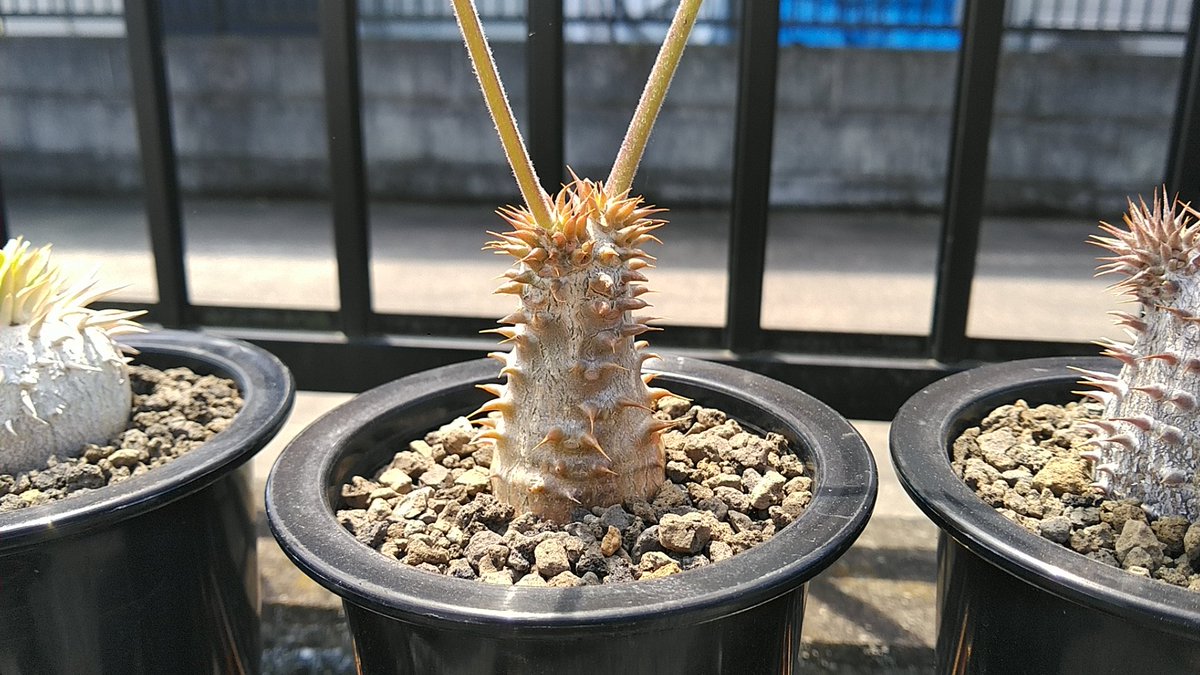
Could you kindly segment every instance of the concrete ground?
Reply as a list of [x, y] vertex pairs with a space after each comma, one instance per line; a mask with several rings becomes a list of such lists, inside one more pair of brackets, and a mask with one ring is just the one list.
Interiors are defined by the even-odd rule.
[[[921, 334], [928, 326], [936, 252], [937, 217], [907, 214], [779, 211], [771, 215], [763, 318], [766, 327]], [[810, 584], [805, 624], [806, 672], [873, 673], [932, 673], [936, 530], [909, 501], [897, 481], [887, 454], [887, 422], [855, 421], [875, 453], [880, 472], [879, 498], [872, 520], [854, 548]], [[336, 306], [336, 276], [328, 205], [321, 202], [256, 202], [189, 199], [185, 204], [188, 277], [195, 303], [330, 308]], [[1096, 249], [1083, 244], [1095, 224], [1081, 219], [1000, 219], [985, 222], [968, 331], [975, 336], [1077, 340], [1119, 335], [1103, 315], [1118, 304], [1103, 292], [1105, 281], [1091, 278]], [[500, 227], [488, 206], [373, 204], [372, 213], [374, 306], [380, 311], [495, 316], [506, 313], [511, 300], [497, 300], [489, 291], [505, 263], [478, 252], [486, 230]], [[156, 297], [142, 207], [134, 200], [69, 200], [17, 196], [9, 199], [10, 228], [38, 243], [52, 242], [66, 263], [99, 267], [103, 276], [130, 284], [120, 298], [149, 301]], [[260, 532], [267, 673], [345, 673], [354, 670], [337, 600], [299, 572], [285, 559], [262, 523]], [[727, 226], [726, 211], [674, 211], [651, 284], [658, 291], [654, 313], [676, 323], [719, 326], [723, 315]], [[347, 399], [348, 395], [302, 391], [287, 428], [254, 462], [260, 482], [286, 441], [316, 417]]]

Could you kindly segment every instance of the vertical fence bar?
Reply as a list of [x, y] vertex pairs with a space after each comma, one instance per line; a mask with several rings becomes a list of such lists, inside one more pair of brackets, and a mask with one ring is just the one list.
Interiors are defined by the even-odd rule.
[[526, 17], [527, 24], [526, 63], [530, 136], [528, 142], [531, 159], [546, 191], [552, 195], [557, 192], [564, 177], [564, 73], [563, 0], [527, 0]]
[[126, 0], [124, 10], [134, 103], [144, 184], [144, 199], [155, 266], [158, 295], [154, 318], [165, 327], [178, 327], [186, 324], [190, 312], [186, 279], [182, 221], [166, 68], [160, 0]]
[[986, 173], [995, 89], [1003, 32], [1004, 0], [967, 0], [963, 10], [963, 37], [958, 69], [943, 217], [939, 244], [937, 273], [930, 341], [931, 356], [938, 361], [957, 361], [966, 354], [966, 328], [985, 191]]
[[735, 127], [733, 178], [724, 346], [733, 352], [757, 349], [761, 336], [761, 312], [769, 197], [776, 91], [780, 2], [776, 0], [747, 0], [743, 4], [740, 38], [737, 113]]
[[1176, 193], [1185, 201], [1200, 202], [1200, 110], [1200, 26], [1200, 0], [1195, 0], [1192, 5], [1185, 50], [1182, 61], [1181, 76], [1169, 148], [1165, 182], [1170, 193]]
[[346, 336], [361, 336], [367, 333], [371, 308], [367, 190], [360, 111], [361, 91], [357, 21], [358, 0], [320, 0], [319, 15], [324, 68], [326, 124], [329, 138], [329, 165], [335, 246], [338, 271], [341, 326]]
[[3, 184], [0, 179], [0, 248], [10, 239], [8, 223], [6, 203], [4, 199]]
[[[1169, 32], [1173, 24], [1172, 19], [1175, 12], [1176, 0], [1167, 0], [1164, 10], [1162, 23], [1158, 30], [1165, 32]], [[1195, 15], [1194, 10], [1191, 14]]]

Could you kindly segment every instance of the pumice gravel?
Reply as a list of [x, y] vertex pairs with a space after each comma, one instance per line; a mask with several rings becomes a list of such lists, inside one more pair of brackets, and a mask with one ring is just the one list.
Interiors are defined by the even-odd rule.
[[528, 513], [520, 515], [490, 494], [491, 444], [473, 441], [476, 432], [465, 418], [459, 418], [411, 443], [371, 478], [356, 476], [342, 487], [342, 508], [337, 511], [338, 520], [361, 542], [398, 561], [432, 573], [502, 585], [565, 587], [656, 579], [724, 560], [766, 540], [802, 515], [812, 496], [812, 480], [781, 434], [757, 435], [716, 409], [699, 407], [674, 396], [659, 400], [654, 417], [670, 425], [663, 435], [667, 479], [650, 500], [630, 499], [614, 506], [575, 510], [570, 521], [561, 526]]

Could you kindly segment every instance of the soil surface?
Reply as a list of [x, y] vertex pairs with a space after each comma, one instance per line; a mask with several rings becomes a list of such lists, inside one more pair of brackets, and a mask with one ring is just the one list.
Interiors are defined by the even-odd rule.
[[765, 541], [801, 515], [811, 499], [811, 481], [802, 462], [788, 449], [786, 438], [770, 432], [765, 438], [748, 431], [720, 411], [691, 405], [680, 398], [661, 398], [656, 416], [675, 423], [664, 435], [667, 480], [651, 501], [629, 501], [606, 508], [578, 509], [572, 522], [559, 526], [528, 514], [515, 516], [513, 509], [492, 497], [489, 484], [490, 446], [471, 442], [475, 431], [463, 417], [412, 443], [370, 479], [357, 476], [342, 487], [343, 505], [336, 518], [361, 542], [390, 557], [430, 572], [502, 585], [567, 587], [660, 578], [724, 560]]
[[966, 430], [953, 444], [953, 468], [981, 498], [1005, 516], [1034, 533], [1102, 563], [1200, 592], [1200, 526], [1178, 516], [1150, 519], [1137, 500], [1110, 500], [1095, 493], [1089, 486], [1092, 481], [1088, 462], [1080, 457], [1093, 433], [1084, 425], [1101, 417], [1102, 407], [1090, 402], [1070, 403], [1065, 406], [1042, 405], [1032, 409], [1023, 401], [995, 409], [978, 426]]
[[42, 504], [123, 481], [147, 472], [189, 452], [229, 426], [243, 403], [234, 381], [210, 375], [198, 375], [186, 368], [175, 368], [164, 371], [134, 364], [129, 372], [133, 393], [132, 413], [128, 428], [106, 445], [87, 444], [78, 457], [62, 459], [52, 457], [45, 468], [16, 474], [0, 474], [0, 513]]

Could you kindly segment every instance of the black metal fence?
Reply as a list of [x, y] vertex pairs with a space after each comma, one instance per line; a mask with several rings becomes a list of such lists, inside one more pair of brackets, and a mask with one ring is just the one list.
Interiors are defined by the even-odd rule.
[[[780, 12], [780, 0], [747, 0], [740, 5], [738, 87], [725, 328], [674, 325], [656, 341], [656, 346], [755, 370], [801, 387], [853, 418], [890, 419], [900, 403], [919, 388], [951, 371], [982, 362], [1033, 356], [1095, 352], [1089, 345], [972, 338], [965, 331], [979, 234], [997, 70], [1005, 27], [1005, 4], [998, 0], [976, 0], [965, 4], [931, 327], [925, 336], [766, 330], [761, 321]], [[150, 319], [166, 326], [213, 329], [249, 339], [276, 353], [292, 368], [303, 389], [358, 391], [410, 372], [481, 355], [495, 346], [476, 332], [494, 325], [493, 319], [376, 313], [371, 298], [366, 177], [362, 139], [358, 1], [322, 0], [318, 6], [324, 59], [333, 216], [340, 299], [338, 311], [294, 310], [265, 307], [221, 307], [192, 304], [186, 283], [182, 222], [163, 49], [162, 4], [157, 0], [125, 0], [124, 10], [145, 182], [145, 195], [160, 301], [146, 307]], [[530, 152], [548, 183], [557, 183], [563, 163], [563, 44], [564, 6], [561, 0], [527, 0]], [[1188, 197], [1200, 196], [1200, 118], [1196, 98], [1200, 92], [1199, 13], [1192, 12], [1175, 123], [1165, 175], [1167, 187]]]

